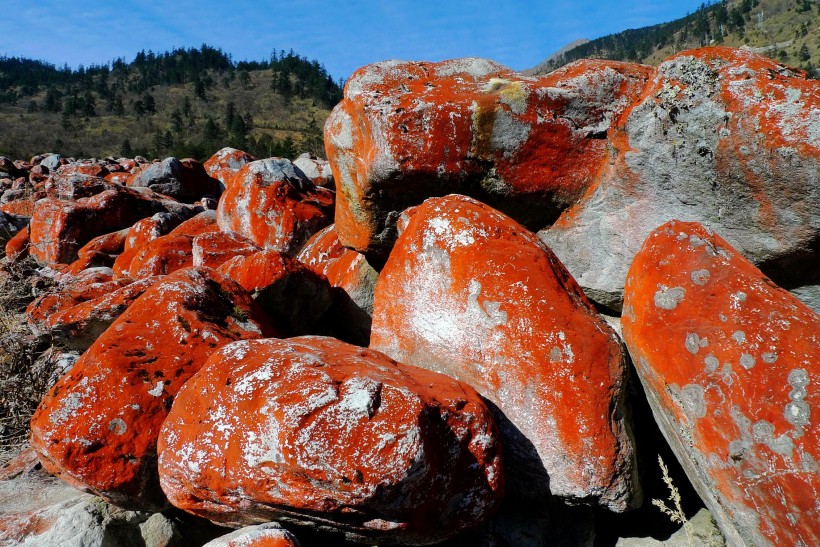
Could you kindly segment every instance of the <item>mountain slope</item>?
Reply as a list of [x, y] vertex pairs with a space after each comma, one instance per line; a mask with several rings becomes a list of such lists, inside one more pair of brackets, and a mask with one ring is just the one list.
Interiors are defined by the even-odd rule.
[[656, 64], [678, 51], [710, 45], [724, 45], [738, 47], [747, 47], [787, 64], [803, 68], [815, 75], [820, 64], [820, 3], [816, 0], [727, 0], [716, 3], [704, 4], [695, 12], [677, 20], [638, 29], [632, 29], [592, 40], [553, 56], [529, 71], [534, 74], [544, 74], [570, 62], [583, 58], [598, 58]]
[[0, 59], [0, 154], [17, 158], [48, 151], [81, 157], [116, 155], [174, 156], [205, 158], [226, 144], [240, 148], [262, 157], [274, 155], [291, 156], [299, 149], [322, 153], [321, 127], [331, 108], [341, 97], [341, 84], [333, 80], [316, 60], [310, 61], [292, 52], [274, 52], [270, 60], [261, 62], [234, 62], [222, 51], [204, 45], [198, 49], [181, 49], [159, 54], [139, 52], [131, 63], [119, 58], [109, 64], [73, 70], [67, 67], [57, 68], [41, 61], [4, 57]]

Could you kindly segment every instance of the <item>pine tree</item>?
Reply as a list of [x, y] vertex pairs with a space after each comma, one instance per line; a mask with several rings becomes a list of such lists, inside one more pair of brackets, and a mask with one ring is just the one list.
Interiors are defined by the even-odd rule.
[[133, 158], [134, 154], [129, 138], [125, 138], [122, 144], [121, 149], [121, 155], [126, 158]]

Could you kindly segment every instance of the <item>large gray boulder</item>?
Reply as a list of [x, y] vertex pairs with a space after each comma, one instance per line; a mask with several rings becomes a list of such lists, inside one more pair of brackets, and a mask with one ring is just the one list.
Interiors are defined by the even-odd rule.
[[721, 233], [730, 243], [778, 283], [789, 289], [820, 284], [820, 269], [807, 265], [819, 263], [820, 243], [820, 84], [768, 59], [746, 51], [727, 48], [708, 48], [681, 53], [660, 64], [655, 78], [641, 99], [613, 131], [610, 164], [603, 172], [597, 185], [539, 236], [561, 259], [590, 298], [616, 311], [621, 309], [624, 281], [631, 261], [650, 231], [669, 220], [696, 221]]

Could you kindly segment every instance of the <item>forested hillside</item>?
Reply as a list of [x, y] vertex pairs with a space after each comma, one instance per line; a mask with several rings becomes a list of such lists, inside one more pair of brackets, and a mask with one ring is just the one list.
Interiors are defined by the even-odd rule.
[[161, 53], [140, 51], [130, 63], [120, 57], [107, 64], [76, 68], [58, 67], [38, 60], [0, 57], [0, 154], [20, 159], [46, 150], [79, 157], [117, 155], [132, 157], [137, 154], [153, 157], [168, 156], [205, 158], [223, 146], [230, 145], [263, 157], [278, 155], [290, 157], [300, 149], [322, 153], [321, 126], [330, 109], [341, 97], [341, 82], [335, 81], [318, 61], [307, 59], [291, 51], [274, 51], [266, 61], [235, 61], [221, 50], [204, 45], [198, 49], [182, 49]]
[[784, 63], [802, 68], [817, 77], [820, 64], [820, 3], [816, 0], [726, 0], [702, 4], [698, 10], [678, 20], [637, 29], [632, 29], [591, 40], [550, 58], [529, 71], [534, 74], [543, 74], [570, 62], [584, 58], [602, 58], [656, 64], [678, 51], [711, 45], [724, 45], [749, 48]]

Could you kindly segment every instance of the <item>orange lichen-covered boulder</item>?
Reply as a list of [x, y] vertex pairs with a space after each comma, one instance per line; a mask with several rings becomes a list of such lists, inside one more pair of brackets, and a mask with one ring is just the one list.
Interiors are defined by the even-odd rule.
[[637, 503], [634, 453], [624, 408], [626, 364], [617, 336], [598, 315], [564, 267], [536, 236], [498, 211], [465, 196], [453, 195], [429, 200], [409, 211], [401, 222], [403, 231], [380, 275], [375, 294], [371, 346], [397, 360], [444, 373], [469, 384], [497, 407], [511, 489], [520, 498], [544, 497], [550, 494], [570, 501], [603, 505], [619, 512]]
[[658, 424], [728, 541], [732, 545], [820, 545], [820, 511], [817, 494], [820, 489], [820, 431], [817, 414], [820, 398], [820, 317], [787, 292], [776, 286], [720, 236], [696, 223], [671, 221], [652, 232], [635, 258], [627, 277], [622, 321], [624, 336]]
[[333, 528], [344, 532], [350, 539], [415, 545], [433, 543], [480, 523], [492, 514], [501, 499], [503, 483], [500, 442], [490, 412], [473, 388], [440, 374], [397, 363], [380, 353], [326, 337], [300, 337], [284, 340], [243, 341], [221, 348], [179, 393], [160, 436], [160, 480], [169, 500], [178, 507], [221, 524], [237, 526], [273, 520]]
[[154, 276], [126, 283], [127, 279], [114, 280], [108, 283], [106, 292], [100, 296], [82, 301], [68, 308], [51, 313], [45, 318], [44, 328], [49, 335], [63, 347], [83, 351], [92, 345], [130, 305], [146, 291], [163, 278], [159, 276]]
[[46, 199], [38, 201], [30, 225], [31, 255], [38, 260], [45, 263], [70, 263], [77, 259], [77, 251], [94, 237], [129, 227], [138, 220], [162, 211], [176, 211], [190, 207], [157, 195], [150, 191], [139, 191], [114, 185], [111, 188], [95, 195], [74, 200]]
[[38, 335], [46, 333], [48, 328], [47, 323], [50, 316], [68, 309], [80, 303], [98, 298], [117, 290], [131, 283], [131, 279], [113, 280], [111, 269], [103, 268], [91, 268], [78, 273], [60, 285], [58, 290], [44, 294], [35, 299], [27, 306], [26, 313], [28, 323], [31, 330]]
[[286, 159], [272, 158], [252, 162], [242, 167], [236, 174], [220, 200], [217, 211], [217, 222], [223, 231], [233, 231], [245, 237], [261, 248], [280, 251], [294, 256], [306, 241], [316, 232], [333, 222], [334, 195], [332, 191], [316, 186]]
[[317, 233], [309, 240], [299, 254], [297, 258], [313, 271], [326, 277], [335, 290], [333, 302], [327, 314], [327, 326], [334, 335], [350, 342], [365, 345], [369, 344], [375, 286], [379, 275], [362, 254], [342, 246], [335, 229], [335, 225], [331, 225]]
[[115, 183], [100, 177], [90, 175], [76, 172], [70, 172], [66, 173], [58, 173], [50, 177], [45, 181], [44, 186], [47, 197], [55, 199], [75, 199], [92, 196], [115, 187]]
[[272, 522], [251, 526], [245, 527], [231, 533], [208, 542], [202, 547], [301, 547], [296, 537], [277, 523]]
[[325, 276], [314, 272], [294, 258], [279, 252], [271, 250], [236, 256], [221, 265], [218, 270], [235, 281], [252, 295], [254, 299], [273, 319], [281, 331], [291, 335], [308, 333], [310, 328], [319, 320], [331, 304], [332, 298], [331, 288]]
[[178, 160], [177, 158], [170, 157], [147, 166], [137, 174], [128, 180], [128, 185], [134, 187], [147, 187], [154, 191], [174, 198], [186, 203], [192, 203], [200, 199], [204, 196], [219, 196], [221, 189], [219, 181], [207, 174], [202, 164], [195, 160], [189, 159]]
[[4, 249], [6, 258], [10, 260], [18, 260], [26, 258], [29, 254], [30, 236], [29, 227], [27, 226], [18, 232], [6, 242]]
[[316, 185], [335, 190], [335, 184], [331, 167], [328, 161], [308, 153], [303, 153], [292, 162], [298, 168]]
[[249, 295], [235, 283], [210, 270], [187, 269], [171, 274], [140, 296], [97, 340], [44, 398], [31, 421], [32, 442], [45, 468], [71, 484], [90, 491], [126, 508], [156, 510], [165, 506], [166, 500], [159, 487], [156, 463], [156, 444], [160, 427], [178, 390], [218, 348], [231, 341], [258, 337], [272, 333], [262, 311], [251, 302]]
[[247, 256], [259, 252], [261, 249], [245, 238], [233, 232], [214, 231], [200, 234], [193, 239], [192, 246], [193, 265], [197, 267], [203, 266], [213, 268], [217, 268], [226, 261], [237, 256]]
[[229, 184], [234, 175], [245, 165], [251, 162], [256, 161], [255, 157], [243, 151], [228, 147], [221, 149], [210, 158], [204, 162], [203, 167], [208, 175], [220, 181], [223, 191]]
[[127, 276], [135, 279], [139, 279], [156, 275], [165, 275], [181, 269], [193, 266], [193, 255], [192, 251], [193, 237], [184, 234], [180, 235], [169, 234], [150, 241], [137, 249], [128, 266]]
[[595, 186], [551, 227], [539, 234], [593, 299], [613, 309], [620, 309], [624, 282], [629, 265], [649, 233], [664, 222], [674, 219], [698, 222], [721, 233], [737, 250], [764, 270], [774, 280], [792, 287], [820, 284], [818, 268], [794, 268], [795, 264], [820, 262], [820, 175], [820, 122], [816, 121], [820, 105], [820, 83], [762, 56], [743, 50], [719, 46], [677, 53], [658, 67], [656, 76], [640, 100], [621, 117], [612, 132], [613, 155]]
[[343, 244], [360, 252], [386, 254], [395, 238], [395, 219], [404, 208], [421, 203], [426, 197], [457, 193], [468, 194], [501, 210], [532, 229], [541, 229], [585, 192], [607, 160], [607, 132], [613, 120], [640, 95], [653, 70], [649, 67], [612, 61], [584, 60], [540, 78], [525, 77], [488, 60], [469, 58], [438, 63], [387, 61], [359, 68], [346, 83], [344, 98], [325, 123], [325, 144], [338, 192], [336, 227]]
[[71, 263], [65, 271], [67, 273], [76, 274], [85, 269], [97, 267], [112, 267], [116, 259], [123, 251], [128, 232], [128, 228], [114, 232], [99, 236], [91, 240], [78, 251], [78, 259]]

